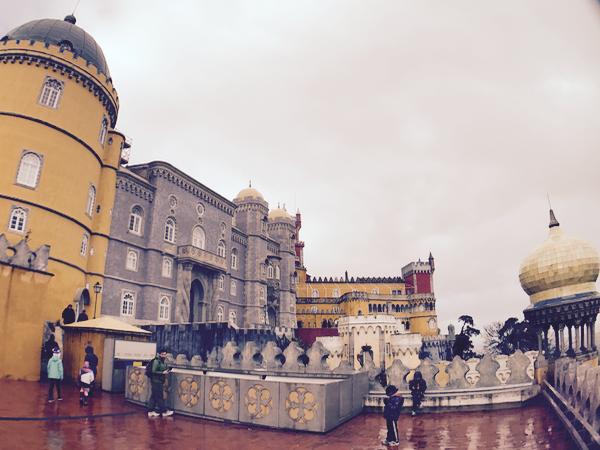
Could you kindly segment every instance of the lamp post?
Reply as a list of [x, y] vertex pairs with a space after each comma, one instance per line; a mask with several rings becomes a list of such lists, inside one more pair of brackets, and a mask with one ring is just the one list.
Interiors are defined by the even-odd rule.
[[96, 309], [98, 293], [100, 293], [102, 289], [102, 285], [98, 282], [97, 281], [93, 287], [93, 289], [95, 293], [95, 297], [94, 314], [94, 320], [96, 317]]

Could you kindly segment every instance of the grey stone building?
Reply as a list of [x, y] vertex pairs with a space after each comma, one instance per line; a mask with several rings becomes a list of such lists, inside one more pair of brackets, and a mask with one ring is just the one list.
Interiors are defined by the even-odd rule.
[[103, 290], [102, 313], [133, 324], [187, 323], [192, 322], [228, 322], [242, 328], [282, 327], [295, 328], [296, 294], [294, 283], [295, 253], [295, 219], [282, 209], [269, 210], [268, 204], [257, 190], [251, 187], [242, 190], [232, 202], [166, 162], [155, 161], [149, 163], [120, 168], [118, 172], [109, 244], [106, 256], [105, 283]]

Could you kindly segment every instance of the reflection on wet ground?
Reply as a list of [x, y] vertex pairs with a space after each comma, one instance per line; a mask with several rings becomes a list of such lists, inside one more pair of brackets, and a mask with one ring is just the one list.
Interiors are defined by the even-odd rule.
[[[122, 394], [98, 393], [87, 407], [79, 406], [76, 386], [64, 386], [62, 402], [47, 403], [48, 383], [0, 380], [2, 399], [0, 403], [0, 449], [60, 449], [65, 450], [92, 449], [96, 450], [109, 449], [256, 449], [264, 450], [301, 449], [345, 450], [382, 449], [381, 441], [385, 436], [385, 423], [379, 414], [363, 414], [325, 435], [286, 431], [281, 431], [195, 419], [178, 415], [167, 418], [149, 419], [144, 408], [126, 403]], [[570, 448], [558, 423], [542, 406], [531, 406], [526, 408], [484, 412], [472, 412], [425, 414], [413, 418], [408, 414], [403, 414], [397, 423], [401, 436], [399, 449], [541, 449], [566, 450]]]

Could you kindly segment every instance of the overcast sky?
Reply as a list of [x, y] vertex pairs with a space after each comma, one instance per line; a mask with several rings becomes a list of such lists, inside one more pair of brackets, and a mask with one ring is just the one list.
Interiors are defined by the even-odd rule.
[[[439, 322], [443, 332], [463, 314], [472, 314], [478, 327], [521, 314], [530, 301], [518, 282], [519, 265], [528, 253], [547, 238], [549, 221], [547, 193], [563, 232], [587, 239], [600, 249], [599, 147], [600, 141], [600, 5], [594, 0], [432, 1], [272, 0], [224, 1], [82, 0], [76, 10], [77, 23], [94, 37], [104, 51], [121, 102], [117, 128], [133, 139], [131, 163], [166, 160], [230, 200], [251, 181], [273, 208], [285, 203], [288, 212], [302, 211], [303, 227], [299, 236], [305, 243], [305, 265], [313, 276], [398, 276], [404, 264], [433, 255], [436, 261], [435, 284]], [[77, 0], [25, 0], [2, 5], [0, 36], [31, 19], [62, 18], [73, 11]]]

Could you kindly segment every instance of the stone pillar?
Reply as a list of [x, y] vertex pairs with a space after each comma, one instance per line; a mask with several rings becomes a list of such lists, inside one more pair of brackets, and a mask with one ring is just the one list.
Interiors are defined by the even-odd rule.
[[587, 321], [585, 325], [586, 325], [586, 347], [588, 351], [591, 351], [592, 350], [591, 327], [591, 322]]
[[356, 369], [358, 364], [358, 369], [360, 366], [357, 361], [354, 346], [354, 331], [350, 326], [348, 331], [349, 341], [349, 356], [348, 354], [350, 365]]
[[540, 329], [538, 329], [536, 333], [537, 334], [538, 342], [538, 351], [539, 355], [543, 355], [542, 338], [542, 330]]
[[185, 263], [183, 264], [178, 264], [177, 287], [175, 310], [175, 323], [184, 323], [189, 321], [191, 284], [191, 278], [193, 265]]
[[564, 357], [566, 356], [566, 352], [564, 338], [564, 329], [565, 325], [560, 323], [559, 328], [559, 340], [557, 345], [560, 345], [560, 357]]
[[581, 343], [580, 350], [581, 352], [585, 352], [586, 350], [586, 342], [585, 329], [586, 325], [583, 321], [580, 325], [580, 330], [581, 340], [580, 345]]
[[548, 336], [549, 326], [546, 326], [543, 330], [543, 348], [544, 356], [547, 356], [548, 350]]
[[575, 325], [575, 353], [578, 354], [581, 352], [580, 332], [579, 327], [580, 329], [580, 325], [581, 324], [577, 323]]
[[558, 326], [555, 322], [552, 326], [555, 336], [555, 344], [556, 346], [554, 356], [559, 359], [561, 352], [561, 345], [559, 333], [559, 328]]
[[591, 325], [590, 333], [591, 339], [591, 349], [594, 351], [598, 350], [597, 349], [595, 341], [595, 327], [596, 317], [592, 317], [590, 325]]
[[385, 336], [384, 332], [380, 327], [379, 332], [379, 366], [383, 371], [385, 368], [385, 356], [386, 358], [385, 349]]

